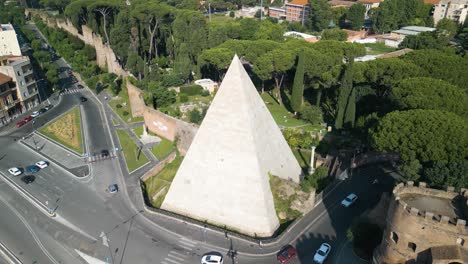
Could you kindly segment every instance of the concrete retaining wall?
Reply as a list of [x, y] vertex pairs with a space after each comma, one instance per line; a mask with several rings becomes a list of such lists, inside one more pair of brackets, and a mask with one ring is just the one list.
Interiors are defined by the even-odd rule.
[[164, 168], [166, 164], [171, 163], [176, 157], [176, 152], [172, 151], [174, 152], [172, 152], [162, 160], [154, 167], [143, 175], [140, 179], [144, 182], [145, 181], [152, 176], [156, 175], [158, 173]]

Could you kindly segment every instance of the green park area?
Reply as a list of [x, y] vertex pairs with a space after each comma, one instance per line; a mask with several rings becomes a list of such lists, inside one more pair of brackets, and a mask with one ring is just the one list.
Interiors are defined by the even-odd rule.
[[130, 102], [127, 89], [126, 89], [125, 85], [122, 85], [122, 90], [118, 93], [116, 97], [110, 100], [109, 104], [114, 111], [118, 114], [121, 119], [128, 123], [138, 122], [143, 121], [143, 117], [133, 117], [131, 111]]
[[80, 111], [78, 107], [76, 107], [71, 110], [53, 122], [39, 130], [40, 133], [49, 138], [80, 154], [84, 153], [83, 152], [83, 143], [81, 127], [81, 122]]
[[166, 195], [169, 190], [171, 184], [183, 159], [181, 156], [177, 156], [172, 162], [168, 164], [157, 174], [148, 178], [145, 182], [145, 186], [147, 195], [149, 200], [154, 207], [159, 208], [162, 204]]
[[[158, 136], [161, 140], [160, 142], [151, 148], [151, 150], [154, 156], [159, 160], [163, 159], [165, 157], [174, 149], [174, 145], [173, 142], [162, 137]], [[143, 134], [143, 127], [141, 126], [142, 127], [137, 127], [133, 129], [132, 128], [133, 133], [139, 137]], [[155, 136], [157, 136], [157, 135], [149, 131], [148, 134]]]
[[117, 134], [120, 142], [121, 147], [125, 157], [128, 172], [131, 172], [149, 162], [148, 158], [144, 154], [137, 145], [127, 133], [123, 130], [117, 130]]

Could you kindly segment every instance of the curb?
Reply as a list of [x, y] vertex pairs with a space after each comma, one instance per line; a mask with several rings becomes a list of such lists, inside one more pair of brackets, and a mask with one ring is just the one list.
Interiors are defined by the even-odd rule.
[[4, 256], [8, 264], [22, 264], [22, 263], [7, 246], [0, 242], [0, 255]]
[[47, 216], [51, 217], [55, 217], [56, 216], [55, 211], [51, 213], [48, 207], [38, 200], [35, 196], [30, 193], [13, 181], [6, 176], [5, 176], [3, 172], [0, 172], [0, 175], [4, 182], [6, 182], [13, 189], [14, 189], [30, 202], [43, 213]]

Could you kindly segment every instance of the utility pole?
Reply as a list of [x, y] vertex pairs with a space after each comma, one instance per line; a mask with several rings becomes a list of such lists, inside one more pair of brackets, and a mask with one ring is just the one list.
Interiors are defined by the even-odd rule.
[[307, 6], [303, 5], [302, 14], [302, 26], [304, 26], [305, 12], [305, 7]]

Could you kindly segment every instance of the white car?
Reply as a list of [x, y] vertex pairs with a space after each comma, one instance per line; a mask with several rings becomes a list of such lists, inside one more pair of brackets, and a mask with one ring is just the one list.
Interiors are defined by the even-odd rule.
[[48, 162], [44, 161], [39, 161], [35, 163], [35, 165], [42, 169], [48, 167]]
[[326, 259], [331, 251], [331, 247], [330, 245], [326, 243], [322, 243], [320, 247], [316, 252], [313, 259], [315, 263], [322, 264], [323, 264]]
[[355, 203], [358, 198], [358, 196], [356, 194], [352, 193], [348, 195], [341, 203], [342, 206], [347, 207], [348, 207]]
[[38, 111], [34, 111], [31, 115], [31, 117], [35, 118], [36, 117], [40, 115], [40, 112]]
[[212, 252], [204, 255], [201, 260], [201, 264], [223, 264], [223, 258], [222, 254], [216, 252]]
[[16, 167], [11, 167], [13, 168], [8, 169], [8, 172], [13, 175], [16, 176], [20, 175], [22, 174], [22, 170], [20, 170], [20, 169]]

